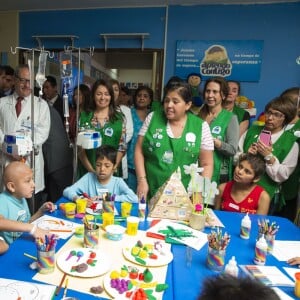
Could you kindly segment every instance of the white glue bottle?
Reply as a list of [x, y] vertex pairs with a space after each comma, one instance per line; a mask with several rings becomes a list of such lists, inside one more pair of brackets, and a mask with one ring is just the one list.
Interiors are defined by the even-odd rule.
[[249, 239], [250, 237], [251, 224], [251, 220], [248, 214], [248, 212], [243, 218], [241, 222], [240, 233], [240, 237], [244, 239]]
[[265, 265], [267, 253], [267, 243], [264, 237], [265, 236], [261, 236], [257, 242], [256, 243], [255, 248], [255, 252], [254, 263], [258, 265]]
[[236, 256], [232, 256], [232, 257], [229, 261], [225, 267], [224, 272], [226, 274], [228, 274], [235, 277], [238, 277], [238, 268], [237, 263], [235, 257]]

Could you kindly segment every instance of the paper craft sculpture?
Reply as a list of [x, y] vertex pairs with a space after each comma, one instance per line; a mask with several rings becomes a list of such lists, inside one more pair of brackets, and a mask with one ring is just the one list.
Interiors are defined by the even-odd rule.
[[181, 172], [179, 167], [171, 176], [169, 180], [162, 185], [150, 201], [149, 217], [165, 219], [169, 219], [178, 220], [188, 221], [193, 208], [192, 204], [186, 191], [181, 181]]

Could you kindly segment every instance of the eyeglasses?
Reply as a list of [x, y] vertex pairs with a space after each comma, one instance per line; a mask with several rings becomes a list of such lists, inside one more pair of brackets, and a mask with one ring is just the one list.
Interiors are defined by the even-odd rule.
[[265, 114], [266, 117], [270, 117], [271, 116], [275, 119], [280, 119], [285, 117], [285, 115], [279, 112], [266, 111]]
[[20, 78], [21, 77], [16, 77], [20, 82], [20, 83], [25, 85], [26, 83], [29, 84], [30, 84], [30, 79]]

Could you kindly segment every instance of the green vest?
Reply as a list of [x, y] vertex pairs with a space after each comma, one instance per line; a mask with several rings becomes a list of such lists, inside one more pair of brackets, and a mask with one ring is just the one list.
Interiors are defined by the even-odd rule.
[[[213, 138], [217, 138], [222, 141], [226, 140], [225, 139], [227, 129], [228, 125], [230, 122], [233, 115], [233, 113], [228, 111], [224, 109], [222, 109], [222, 110], [218, 115], [210, 124], [210, 128]], [[231, 179], [232, 170], [232, 158], [230, 157], [225, 156], [221, 153], [218, 151], [214, 151], [213, 157], [214, 159], [214, 168], [212, 177], [211, 181], [212, 181], [216, 182], [218, 186], [219, 184], [220, 176], [220, 172], [222, 164], [227, 164], [229, 168], [229, 179]]]
[[[101, 133], [102, 145], [109, 145], [117, 149], [119, 145], [123, 127], [123, 118], [121, 113], [117, 113], [117, 118], [114, 122], [109, 121], [101, 128], [92, 127], [91, 122], [94, 112], [82, 112], [80, 115], [80, 127], [90, 128]], [[85, 149], [88, 159], [93, 167], [94, 169], [96, 165], [96, 149]], [[87, 171], [80, 161], [78, 161], [78, 178], [82, 178], [81, 177], [88, 172]]]
[[164, 112], [154, 112], [148, 129], [144, 137], [142, 148], [145, 160], [145, 166], [149, 187], [148, 199], [151, 199], [159, 188], [169, 179], [173, 172], [177, 170], [178, 165], [181, 169], [182, 182], [186, 189], [190, 180], [190, 175], [185, 174], [184, 171], [183, 166], [198, 162], [199, 153], [200, 153], [203, 120], [189, 112], [187, 114], [187, 120], [181, 138], [170, 138], [167, 133], [167, 121]]
[[[282, 194], [283, 194], [286, 201], [288, 201], [297, 198], [298, 194], [299, 183], [300, 175], [300, 160], [298, 156], [298, 162], [296, 168], [286, 181], [282, 183], [281, 190]], [[296, 131], [300, 131], [300, 119], [299, 119], [292, 128], [287, 131], [290, 131], [293, 135]], [[300, 146], [300, 138], [294, 137], [297, 138], [298, 145]]]
[[[291, 149], [296, 139], [294, 135], [287, 131], [285, 131], [278, 139], [273, 145], [273, 150], [272, 152], [276, 157], [280, 163], [283, 161]], [[280, 188], [280, 184], [274, 181], [268, 176], [266, 171], [261, 177], [258, 183], [261, 186], [267, 191], [271, 199], [274, 197], [275, 193], [278, 193]], [[264, 126], [252, 125], [247, 132], [244, 143], [244, 152], [247, 152], [252, 143], [256, 142], [258, 138], [260, 133], [264, 128]], [[280, 199], [282, 206], [285, 203], [283, 198]]]
[[235, 105], [234, 106], [232, 111], [237, 117], [239, 125], [243, 120], [244, 116], [246, 112], [245, 110]]

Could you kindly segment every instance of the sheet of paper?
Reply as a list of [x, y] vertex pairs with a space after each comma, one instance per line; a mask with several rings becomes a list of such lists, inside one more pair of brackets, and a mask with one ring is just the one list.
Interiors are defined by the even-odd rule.
[[71, 236], [74, 232], [76, 227], [81, 226], [81, 225], [74, 222], [63, 219], [62, 219], [47, 215], [43, 215], [43, 216], [39, 218], [33, 222], [32, 223], [37, 225], [38, 227], [46, 230], [50, 230], [50, 232], [57, 235], [62, 239], [66, 239]]
[[169, 230], [167, 229], [171, 227], [176, 231], [176, 230], [180, 230], [185, 231], [191, 234], [191, 236], [187, 237], [182, 237], [178, 238], [172, 235], [172, 239], [188, 246], [197, 250], [200, 250], [207, 242], [207, 234], [197, 230], [195, 230], [190, 227], [180, 223], [168, 220], [163, 219], [155, 225], [148, 229], [147, 232], [149, 232], [161, 235], [166, 235], [161, 231], [164, 231]]
[[266, 285], [271, 286], [289, 286], [293, 287], [294, 285], [294, 281], [293, 281], [276, 267], [274, 266], [269, 266], [247, 265], [240, 265], [241, 269], [246, 273], [256, 279], [257, 279]]
[[216, 215], [212, 209], [210, 208], [208, 208], [207, 211], [208, 219], [206, 223], [205, 224], [206, 227], [225, 227], [218, 217]]
[[285, 267], [283, 268], [285, 271], [292, 279], [293, 280], [295, 281], [295, 273], [299, 273], [300, 271], [300, 269], [297, 267]]
[[280, 289], [276, 287], [271, 288], [274, 290], [281, 300], [292, 300], [295, 299], [291, 297], [284, 292]]
[[10, 279], [0, 278], [0, 299], [7, 300], [16, 299], [35, 300], [40, 299], [47, 300], [51, 300], [56, 288], [55, 286], [51, 285], [40, 284], [32, 282], [28, 282], [15, 280]]
[[272, 254], [277, 260], [282, 261], [286, 261], [291, 258], [294, 257], [300, 256], [300, 241], [291, 241], [275, 240]]

